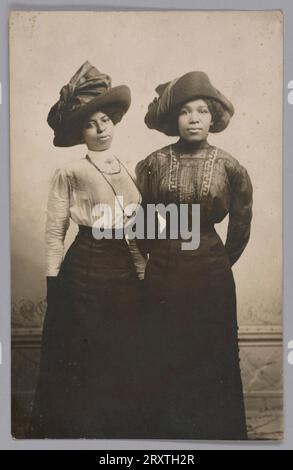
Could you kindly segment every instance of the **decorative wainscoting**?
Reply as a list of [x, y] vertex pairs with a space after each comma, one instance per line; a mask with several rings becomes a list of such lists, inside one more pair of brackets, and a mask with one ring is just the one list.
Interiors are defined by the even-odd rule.
[[245, 402], [249, 437], [252, 439], [282, 439], [283, 435], [283, 359], [282, 336], [282, 328], [277, 326], [244, 326], [239, 329], [240, 359]]
[[[282, 327], [275, 325], [259, 325], [247, 326], [241, 325], [239, 330], [240, 358], [249, 438], [255, 440], [263, 439], [278, 440], [282, 439], [283, 431], [283, 380], [282, 367], [283, 363], [282, 352]], [[30, 414], [38, 371], [43, 316], [46, 308], [46, 302], [42, 301], [37, 304], [22, 301], [13, 307], [12, 318], [12, 433], [15, 438], [24, 438], [25, 436]]]

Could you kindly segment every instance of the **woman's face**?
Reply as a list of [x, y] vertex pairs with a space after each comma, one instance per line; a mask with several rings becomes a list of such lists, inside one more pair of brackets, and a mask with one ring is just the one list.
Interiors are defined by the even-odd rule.
[[83, 137], [86, 144], [89, 150], [100, 151], [108, 149], [111, 145], [113, 139], [114, 133], [114, 125], [111, 119], [102, 111], [98, 111], [90, 116], [85, 123], [83, 130]]
[[183, 105], [179, 112], [178, 125], [179, 133], [180, 137], [189, 142], [196, 142], [204, 140], [207, 138], [210, 127], [212, 123], [212, 116], [206, 103], [203, 99], [195, 99]]

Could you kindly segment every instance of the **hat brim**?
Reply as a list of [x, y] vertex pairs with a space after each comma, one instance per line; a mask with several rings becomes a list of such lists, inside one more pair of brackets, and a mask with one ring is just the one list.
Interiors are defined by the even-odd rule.
[[79, 108], [76, 112], [72, 112], [69, 117], [67, 121], [68, 127], [84, 122], [91, 114], [106, 107], [115, 105], [126, 113], [130, 105], [131, 101], [130, 90], [126, 85], [121, 85], [110, 89], [106, 92], [94, 98], [90, 101]]
[[[63, 126], [55, 133], [54, 142], [54, 146], [67, 147], [77, 145], [82, 143], [80, 136], [80, 132], [83, 125], [87, 118], [99, 110], [105, 110], [109, 107], [112, 111], [116, 109], [115, 118], [113, 121], [115, 125], [120, 121], [129, 108], [131, 103], [131, 98], [130, 89], [125, 85], [121, 85], [109, 89], [108, 91], [97, 96], [88, 102], [84, 104], [77, 110], [71, 113], [65, 121]], [[111, 114], [109, 117], [112, 118]]]

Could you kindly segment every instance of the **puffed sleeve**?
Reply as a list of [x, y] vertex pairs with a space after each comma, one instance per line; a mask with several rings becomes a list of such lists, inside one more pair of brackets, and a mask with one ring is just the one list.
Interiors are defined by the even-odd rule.
[[252, 215], [253, 190], [250, 178], [245, 168], [238, 163], [233, 174], [231, 184], [231, 196], [229, 212], [229, 221], [226, 241], [225, 246], [230, 260], [231, 266], [238, 260], [245, 248], [249, 240]]
[[142, 204], [143, 206], [149, 203], [154, 202], [153, 199], [151, 183], [151, 179], [154, 175], [153, 174], [153, 168], [151, 155], [144, 160], [140, 161], [136, 166], [135, 173], [136, 171], [136, 177], [137, 185], [141, 193], [142, 197]]
[[138, 163], [135, 170], [136, 174], [136, 179], [137, 185], [142, 197], [142, 201], [141, 204], [144, 211], [144, 229], [145, 235], [143, 240], [139, 239], [137, 241], [137, 246], [145, 258], [151, 249], [151, 240], [147, 240], [147, 235], [146, 231], [147, 219], [146, 215], [147, 213], [147, 204], [154, 203], [153, 198], [151, 184], [151, 178], [153, 177], [152, 170], [151, 159], [151, 155]]
[[65, 169], [57, 169], [54, 174], [50, 185], [47, 208], [47, 215], [45, 237], [46, 267], [47, 265], [46, 274], [48, 276], [56, 276], [58, 275], [63, 258], [64, 250], [64, 242], [67, 230], [68, 230], [70, 219], [70, 188], [68, 178]]

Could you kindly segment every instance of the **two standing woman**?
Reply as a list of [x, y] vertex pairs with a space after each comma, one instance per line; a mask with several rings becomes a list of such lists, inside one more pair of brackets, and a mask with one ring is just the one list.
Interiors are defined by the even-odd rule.
[[[48, 305], [44, 325], [39, 379], [30, 430], [30, 437], [155, 438], [207, 439], [246, 439], [246, 430], [238, 350], [235, 286], [231, 268], [248, 243], [251, 217], [252, 189], [248, 173], [232, 156], [206, 142], [208, 133], [224, 130], [233, 114], [233, 106], [211, 83], [203, 72], [192, 72], [157, 88], [159, 96], [150, 105], [145, 120], [147, 126], [171, 136], [181, 136], [177, 142], [154, 152], [136, 166], [137, 181], [136, 185], [122, 163], [113, 154], [110, 147], [114, 126], [128, 109], [130, 102], [129, 89], [124, 86], [112, 88], [109, 78], [86, 62], [61, 92], [60, 99], [49, 113], [48, 121], [55, 132], [54, 145], [68, 146], [84, 143], [88, 146], [87, 156], [55, 172], [49, 197], [47, 225]], [[139, 285], [143, 262], [136, 245], [125, 240], [95, 240], [92, 230], [97, 215], [93, 209], [97, 203], [115, 204], [118, 195], [123, 197], [125, 206], [121, 207], [125, 225], [133, 216], [124, 212], [129, 204], [167, 203], [183, 204], [200, 204], [201, 216], [200, 247], [193, 251], [181, 251], [181, 240], [145, 240], [140, 243], [141, 250], [148, 258], [145, 276], [145, 295], [147, 309], [142, 308], [141, 289]], [[63, 259], [63, 243], [70, 218], [79, 225], [78, 235]], [[213, 227], [229, 213], [227, 241], [225, 247]]]

